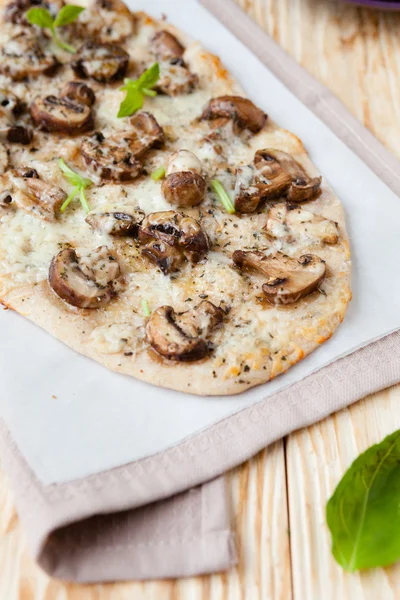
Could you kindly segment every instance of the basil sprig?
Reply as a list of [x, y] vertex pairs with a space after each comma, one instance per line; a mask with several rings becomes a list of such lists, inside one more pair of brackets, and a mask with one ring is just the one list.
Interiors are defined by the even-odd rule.
[[62, 172], [64, 177], [74, 188], [60, 208], [61, 213], [63, 213], [75, 197], [79, 196], [81, 204], [87, 214], [90, 210], [84, 190], [94, 184], [91, 180], [83, 177], [71, 169], [62, 158], [58, 160], [58, 164]]
[[355, 460], [343, 477], [327, 505], [327, 521], [332, 537], [332, 552], [338, 563], [348, 571], [389, 565], [400, 559], [400, 429], [385, 438], [380, 444], [372, 446]]
[[75, 53], [75, 48], [67, 43], [62, 41], [57, 35], [56, 28], [64, 26], [71, 23], [76, 20], [80, 13], [86, 9], [83, 7], [72, 5], [65, 5], [59, 12], [55, 19], [47, 9], [39, 7], [34, 7], [27, 11], [26, 16], [28, 20], [32, 25], [36, 25], [43, 29], [49, 29], [55, 43], [62, 49], [71, 53]]
[[122, 91], [126, 91], [126, 97], [121, 103], [117, 117], [121, 118], [129, 116], [133, 114], [143, 107], [144, 100], [144, 96], [155, 97], [158, 93], [152, 89], [156, 84], [160, 76], [160, 70], [159, 63], [156, 62], [140, 76], [136, 81], [128, 78], [124, 80], [124, 86], [120, 88]]

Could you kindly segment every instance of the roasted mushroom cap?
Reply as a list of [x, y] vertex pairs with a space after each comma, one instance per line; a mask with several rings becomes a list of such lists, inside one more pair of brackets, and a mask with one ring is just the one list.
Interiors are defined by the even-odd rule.
[[74, 102], [79, 104], [83, 104], [89, 107], [93, 105], [95, 101], [95, 95], [93, 90], [88, 85], [83, 82], [79, 81], [69, 81], [63, 88], [61, 92], [61, 97], [66, 98]]
[[167, 201], [174, 205], [190, 207], [196, 206], [201, 203], [204, 197], [206, 186], [205, 180], [201, 175], [202, 168], [201, 163], [197, 157], [191, 152], [187, 150], [180, 150], [172, 155], [167, 166], [166, 177], [162, 184], [162, 191]]
[[198, 222], [194, 219], [173, 211], [164, 211], [150, 214], [146, 217], [139, 228], [139, 239], [145, 246], [142, 253], [160, 267], [164, 275], [177, 270], [185, 258], [192, 263], [197, 263], [205, 257], [209, 249], [209, 244], [207, 236]]
[[313, 241], [329, 244], [336, 244], [338, 240], [339, 235], [337, 223], [331, 220], [315, 214], [297, 205], [278, 203], [269, 210], [268, 216], [268, 220], [264, 229], [268, 236], [277, 239], [285, 239], [290, 242], [299, 239], [307, 239]]
[[60, 10], [64, 5], [64, 0], [58, 0], [43, 1], [37, 0], [11, 0], [6, 6], [4, 10], [4, 20], [7, 22], [11, 22], [15, 24], [20, 24], [27, 25], [26, 13], [30, 8], [35, 7], [43, 8], [49, 11], [51, 15], [55, 18]]
[[99, 132], [94, 133], [91, 137], [83, 139], [81, 146], [81, 153], [85, 162], [92, 171], [103, 179], [121, 181], [132, 180], [141, 174], [143, 166], [138, 159], [152, 147], [158, 147], [164, 142], [164, 133], [153, 116], [146, 112], [141, 112], [130, 119], [130, 129], [105, 139], [103, 134]]
[[158, 354], [170, 360], [184, 362], [195, 361], [204, 358], [210, 351], [212, 347], [206, 338], [217, 325], [222, 321], [225, 314], [223, 310], [205, 299], [195, 308], [188, 312], [177, 314], [171, 306], [161, 306], [152, 313], [148, 320], [146, 327], [147, 340]]
[[303, 168], [291, 155], [279, 150], [269, 148], [264, 150], [257, 151], [254, 161], [256, 169], [261, 173], [263, 177], [269, 179], [271, 178], [275, 179], [284, 176], [290, 177], [290, 186], [286, 193], [288, 200], [295, 202], [300, 202], [312, 199], [317, 195], [320, 189], [322, 177], [310, 178]]
[[167, 31], [163, 30], [157, 32], [154, 36], [151, 41], [152, 47], [155, 55], [158, 60], [165, 60], [179, 58], [183, 56], [185, 48], [181, 44], [176, 37]]
[[232, 120], [239, 130], [247, 129], [254, 133], [259, 132], [264, 126], [267, 119], [267, 115], [253, 104], [250, 100], [239, 96], [222, 96], [211, 100], [202, 113], [201, 118], [205, 120], [225, 119]]
[[119, 264], [115, 257], [106, 246], [101, 246], [85, 257], [79, 257], [74, 249], [68, 248], [61, 251], [52, 260], [49, 272], [49, 284], [56, 294], [67, 303], [78, 308], [94, 309], [106, 306], [117, 295], [120, 270]]
[[163, 180], [162, 187], [162, 191], [167, 201], [174, 205], [184, 207], [191, 207], [199, 205], [203, 201], [206, 188], [206, 183], [204, 178], [200, 175], [192, 171], [184, 171], [169, 175]]
[[121, 0], [96, 0], [80, 15], [77, 29], [79, 34], [86, 39], [95, 39], [105, 43], [118, 43], [123, 41], [134, 33], [135, 23], [135, 19], [132, 13]]
[[92, 41], [88, 41], [81, 46], [75, 55], [76, 57], [70, 65], [78, 77], [85, 78], [92, 78], [99, 82], [107, 82], [120, 79], [125, 76], [129, 62], [129, 54], [119, 46], [115, 44], [103, 44]]
[[22, 167], [18, 169], [7, 171], [2, 177], [0, 181], [0, 187], [3, 191], [2, 192], [3, 203], [5, 199], [10, 206], [14, 205], [26, 211], [47, 221], [52, 221], [56, 219], [60, 207], [67, 197], [66, 193], [60, 188], [44, 181], [39, 178], [36, 170], [28, 167]]
[[71, 101], [68, 97], [60, 98], [52, 95], [44, 98], [36, 98], [30, 108], [30, 114], [35, 124], [47, 131], [65, 133], [71, 135], [79, 134], [93, 128], [93, 116], [91, 110], [88, 106]]
[[268, 255], [260, 251], [242, 251], [238, 250], [233, 253], [233, 261], [237, 266], [253, 269], [263, 274], [268, 278], [262, 287], [264, 294], [271, 303], [278, 304], [288, 304], [296, 302], [314, 291], [325, 277], [326, 269], [325, 262], [316, 255], [308, 254], [295, 259], [280, 252]]
[[7, 76], [16, 81], [24, 79], [28, 77], [35, 77], [42, 74], [50, 75], [54, 73], [59, 64], [55, 56], [44, 53], [39, 43], [36, 39], [34, 33], [27, 30], [25, 30], [17, 34], [6, 43], [0, 51], [0, 73]]
[[90, 212], [85, 219], [88, 224], [93, 228], [107, 234], [117, 236], [137, 236], [139, 226], [145, 217], [145, 213], [139, 209], [129, 209], [125, 207], [121, 209], [114, 208], [108, 209], [104, 208], [95, 210]]

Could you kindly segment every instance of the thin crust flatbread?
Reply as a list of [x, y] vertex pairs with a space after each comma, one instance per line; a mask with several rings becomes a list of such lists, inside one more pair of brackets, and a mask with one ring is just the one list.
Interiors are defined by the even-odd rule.
[[[208, 139], [209, 123], [198, 119], [210, 99], [224, 95], [245, 95], [216, 57], [166, 22], [158, 22], [141, 12], [135, 15], [135, 32], [120, 44], [132, 57], [128, 75], [135, 79], [151, 63], [150, 42], [157, 30], [169, 30], [186, 48], [184, 59], [192, 73], [198, 74], [199, 82], [194, 92], [173, 97], [162, 95], [145, 100], [144, 110], [152, 113], [166, 134], [166, 145], [147, 153], [144, 161], [147, 174], [127, 183], [100, 182], [86, 191], [91, 209], [105, 206], [138, 207], [147, 214], [157, 211], [177, 210], [198, 220], [210, 239], [211, 248], [207, 257], [196, 264], [184, 263], [175, 274], [167, 275], [142, 255], [139, 242], [133, 238], [117, 238], [91, 229], [78, 202], [74, 203], [54, 222], [47, 222], [22, 210], [0, 211], [0, 301], [23, 315], [72, 348], [111, 369], [159, 386], [201, 395], [235, 394], [282, 374], [329, 338], [343, 320], [350, 298], [351, 261], [343, 207], [324, 179], [319, 197], [301, 204], [301, 208], [336, 222], [340, 238], [333, 244], [322, 243], [306, 235], [295, 238], [270, 238], [265, 232], [268, 204], [251, 214], [227, 214], [208, 182], [216, 177], [230, 190], [234, 184], [233, 171], [237, 166], [250, 164], [257, 149], [274, 148], [291, 154], [311, 177], [319, 176], [300, 140], [268, 119], [263, 129], [254, 135], [233, 135], [218, 155], [214, 143]], [[94, 310], [74, 308], [59, 298], [50, 287], [47, 279], [50, 262], [60, 249], [69, 245], [81, 252], [105, 245], [116, 253], [127, 285], [108, 306]], [[179, 313], [195, 307], [204, 299], [224, 308], [226, 315], [210, 336], [213, 348], [206, 357], [194, 362], [177, 362], [161, 357], [146, 340], [146, 319], [141, 302], [146, 300], [151, 310], [166, 304]], [[326, 262], [327, 275], [316, 291], [292, 304], [275, 305], [268, 302], [261, 289], [266, 277], [256, 272], [242, 272], [233, 264], [232, 255], [236, 250], [259, 251], [281, 251], [293, 258], [313, 253]], [[35, 168], [43, 179], [69, 192], [71, 187], [62, 176], [57, 161], [61, 156], [68, 165], [93, 179], [92, 174], [86, 173], [80, 157], [80, 137], [36, 131], [31, 145], [9, 144], [8, 168], [22, 166]], [[198, 207], [181, 209], [169, 204], [161, 193], [161, 182], [152, 180], [148, 174], [167, 162], [172, 153], [183, 148], [194, 152], [201, 161], [208, 184], [205, 199]], [[96, 130], [108, 135], [124, 131], [126, 120], [115, 118], [124, 93], [119, 90], [120, 82], [104, 84], [89, 81], [97, 97], [94, 109]], [[64, 84], [75, 77], [67, 64], [51, 76], [44, 75], [19, 82], [11, 82], [7, 76], [0, 75], [0, 86], [9, 87], [28, 105], [38, 96], [58, 93]], [[0, 47], [12, 34], [14, 24], [2, 23], [0, 35]], [[72, 57], [46, 41], [63, 64]]]

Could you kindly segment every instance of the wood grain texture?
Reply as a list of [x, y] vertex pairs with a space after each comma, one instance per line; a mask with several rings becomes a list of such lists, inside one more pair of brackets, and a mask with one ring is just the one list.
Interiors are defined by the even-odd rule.
[[[272, 446], [228, 475], [232, 493], [233, 515], [238, 540], [239, 566], [229, 573], [184, 580], [85, 586], [69, 585], [50, 579], [39, 570], [29, 557], [5, 476], [0, 473], [0, 600], [331, 600], [394, 600], [400, 597], [400, 566], [352, 575], [341, 570], [331, 557], [329, 536], [325, 523], [325, 503], [343, 473], [357, 454], [400, 426], [400, 385], [367, 399], [319, 424], [301, 431]], [[333, 0], [235, 0], [299, 62], [332, 90], [356, 116], [368, 126], [379, 139], [400, 157], [400, 15], [381, 14], [343, 5]], [[288, 512], [290, 529], [290, 548], [289, 543]]]

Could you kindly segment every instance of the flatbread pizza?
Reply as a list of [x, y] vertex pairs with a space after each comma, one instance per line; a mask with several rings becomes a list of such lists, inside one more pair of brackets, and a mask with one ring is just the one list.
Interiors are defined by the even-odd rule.
[[217, 58], [164, 20], [157, 21], [143, 13], [132, 13], [118, 0], [98, 0], [81, 10], [61, 1], [13, 0], [3, 5], [0, 33], [0, 300], [78, 352], [111, 369], [159, 386], [201, 395], [235, 394], [280, 375], [330, 338], [343, 319], [350, 299], [351, 260], [343, 207], [310, 160], [299, 138], [278, 126], [246, 95]]

